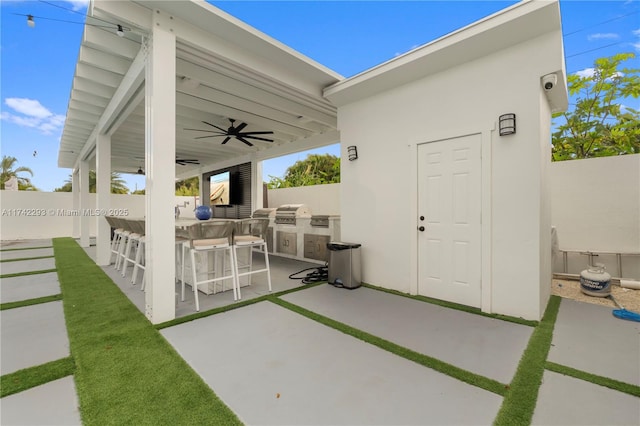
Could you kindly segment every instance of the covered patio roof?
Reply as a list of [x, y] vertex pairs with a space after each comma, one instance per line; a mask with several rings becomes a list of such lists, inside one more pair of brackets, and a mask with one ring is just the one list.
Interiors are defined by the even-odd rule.
[[[99, 133], [111, 136], [111, 170], [125, 173], [136, 173], [139, 168], [145, 169], [145, 59], [147, 55], [145, 44], [151, 30], [153, 14], [161, 9], [176, 37], [176, 158], [198, 160], [199, 165], [176, 165], [176, 178], [183, 178], [252, 159], [261, 160], [337, 142], [336, 108], [322, 96], [324, 88], [343, 79], [343, 77], [229, 15], [204, 1], [118, 1], [92, 0], [88, 12], [74, 77], [58, 158], [59, 167], [78, 169], [80, 161], [88, 161], [94, 168], [96, 137]], [[235, 124], [246, 123], [245, 131], [273, 131], [272, 142], [250, 140], [255, 145], [250, 147], [234, 138], [222, 146], [223, 137], [196, 139], [209, 133], [185, 129], [217, 130], [202, 121], [226, 129], [230, 124], [229, 119], [237, 120]], [[117, 24], [125, 29], [122, 38], [116, 34]]]

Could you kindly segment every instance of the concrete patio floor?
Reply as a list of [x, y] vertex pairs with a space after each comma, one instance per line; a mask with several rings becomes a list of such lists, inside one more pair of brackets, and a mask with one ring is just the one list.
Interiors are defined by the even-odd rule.
[[[212, 389], [247, 424], [491, 424], [500, 408], [502, 397], [415, 363], [265, 300], [259, 303], [163, 329], [161, 333]], [[496, 380], [509, 383], [532, 332], [531, 327], [479, 316], [368, 288], [348, 290], [322, 285], [287, 294], [280, 299], [402, 346]], [[562, 299], [548, 361], [637, 385], [640, 381], [640, 323], [614, 319], [609, 308]], [[640, 398], [546, 370], [532, 424], [599, 424], [640, 425]], [[47, 345], [32, 349], [33, 324], [24, 317], [40, 322], [54, 311], [60, 322], [61, 301], [1, 311], [2, 374], [69, 355], [66, 328], [46, 325]], [[80, 424], [80, 418], [73, 380], [69, 377], [0, 399], [1, 424]], [[288, 275], [313, 265], [272, 256], [271, 261], [274, 291], [301, 286], [300, 282], [288, 279]], [[138, 307], [145, 294], [129, 282], [131, 271], [125, 279], [106, 266], [104, 270]], [[14, 278], [2, 278], [0, 288], [1, 303], [35, 297], [19, 289]], [[232, 303], [231, 291], [200, 297], [201, 311]], [[242, 291], [245, 299], [266, 293], [264, 281], [257, 279]], [[53, 285], [50, 274], [41, 274], [42, 280], [24, 281], [35, 289], [41, 284], [49, 294]], [[40, 356], [17, 365], [13, 355], [5, 357], [5, 349]], [[178, 303], [177, 312], [187, 315], [194, 312], [192, 293], [186, 292], [192, 298]], [[39, 261], [18, 261], [20, 270], [39, 270]], [[24, 247], [50, 245], [41, 243], [25, 242]], [[26, 249], [19, 258], [37, 256]], [[3, 244], [3, 249], [22, 247]], [[40, 410], [47, 415], [33, 417]]]

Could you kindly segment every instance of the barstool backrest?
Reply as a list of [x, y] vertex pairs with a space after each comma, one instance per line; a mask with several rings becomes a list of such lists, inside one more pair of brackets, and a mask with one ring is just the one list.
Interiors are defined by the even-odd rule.
[[193, 243], [193, 240], [214, 239], [227, 238], [231, 244], [231, 241], [234, 229], [234, 221], [217, 221], [208, 221], [191, 225], [187, 229], [188, 233], [188, 237]]
[[269, 223], [269, 219], [263, 218], [252, 218], [248, 219], [243, 219], [239, 221], [235, 222], [235, 234], [233, 235], [239, 236], [246, 235], [250, 235], [258, 237], [265, 239]]

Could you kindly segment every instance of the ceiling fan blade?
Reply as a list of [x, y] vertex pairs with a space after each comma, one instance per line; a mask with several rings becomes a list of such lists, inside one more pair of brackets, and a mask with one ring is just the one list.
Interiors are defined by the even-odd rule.
[[238, 133], [247, 126], [247, 123], [244, 123], [244, 122], [235, 127], [235, 133]]
[[202, 121], [203, 123], [211, 126], [214, 127], [219, 130], [225, 133], [226, 135], [227, 131], [227, 130], [213, 124], [209, 123], [205, 121]]
[[206, 136], [196, 137], [193, 139], [199, 139], [215, 137], [225, 136], [225, 134], [221, 134], [223, 135], [210, 135]]
[[227, 136], [222, 143], [222, 144], [226, 144], [231, 138], [230, 136]]
[[249, 132], [242, 132], [241, 135], [244, 136], [258, 134], [272, 134], [275, 132], [271, 131], [253, 131]]
[[253, 144], [248, 141], [241, 136], [236, 136], [237, 139], [249, 146], [253, 146]]
[[188, 128], [184, 128], [183, 130], [193, 131], [208, 132], [213, 132], [215, 131], [202, 129]]
[[269, 142], [274, 142], [272, 141], [274, 140], [265, 138], [253, 136], [245, 134], [242, 135], [240, 135], [240, 137], [247, 138], [264, 141]]

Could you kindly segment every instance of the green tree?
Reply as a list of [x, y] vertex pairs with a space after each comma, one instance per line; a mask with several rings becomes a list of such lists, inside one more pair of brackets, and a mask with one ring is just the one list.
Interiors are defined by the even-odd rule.
[[176, 190], [175, 195], [180, 196], [195, 196], [199, 195], [199, 177], [197, 176], [191, 178], [176, 182], [175, 187]]
[[[119, 173], [115, 172], [111, 172], [111, 193], [116, 194], [129, 194], [129, 189]], [[89, 170], [89, 193], [96, 193], [96, 172], [93, 170]], [[63, 186], [59, 188], [54, 189], [55, 192], [72, 192], [72, 176], [70, 175]]]
[[568, 80], [569, 94], [575, 97], [575, 107], [565, 112], [554, 114], [554, 118], [564, 117], [563, 123], [557, 126], [552, 136], [552, 157], [554, 161], [640, 153], [640, 136], [639, 111], [627, 106], [623, 107], [621, 103], [629, 99], [637, 99], [640, 95], [640, 68], [621, 68], [623, 63], [636, 57], [633, 53], [621, 53], [608, 58], [600, 58], [595, 61], [593, 72], [569, 75]]
[[3, 156], [2, 158], [0, 174], [0, 189], [5, 189], [5, 182], [12, 177], [16, 177], [18, 181], [18, 190], [38, 190], [32, 184], [29, 177], [19, 176], [18, 173], [27, 173], [33, 176], [33, 172], [30, 168], [21, 166], [20, 167], [14, 168], [17, 162], [17, 158], [10, 156]]
[[305, 160], [298, 161], [287, 169], [283, 178], [269, 176], [270, 180], [267, 184], [269, 189], [284, 188], [336, 183], [340, 183], [340, 158], [330, 154], [318, 155], [320, 154], [309, 154]]

